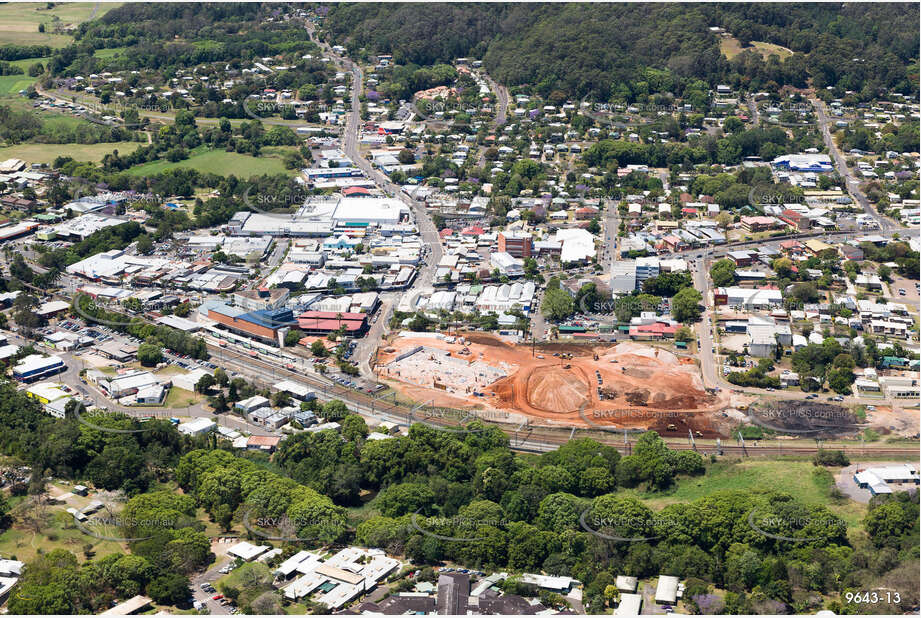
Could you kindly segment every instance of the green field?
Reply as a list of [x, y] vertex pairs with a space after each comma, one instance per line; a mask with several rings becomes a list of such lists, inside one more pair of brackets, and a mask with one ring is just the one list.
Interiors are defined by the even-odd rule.
[[[814, 467], [810, 461], [747, 459], [736, 462], [721, 462], [709, 465], [706, 474], [700, 477], [680, 477], [675, 489], [665, 494], [634, 491], [634, 495], [641, 499], [653, 509], [660, 509], [670, 504], [693, 501], [722, 490], [771, 490], [788, 494], [805, 504], [825, 505], [836, 515], [847, 521], [849, 528], [861, 528], [860, 523], [866, 513], [867, 506], [848, 500], [836, 504], [828, 496], [828, 486], [813, 477]], [[836, 476], [839, 469], [829, 468]]]
[[18, 91], [28, 89], [37, 79], [24, 74], [22, 75], [14, 75], [0, 76], [0, 97], [18, 95]]
[[110, 59], [115, 57], [123, 53], [128, 47], [116, 47], [114, 48], [107, 48], [95, 50], [93, 55], [98, 58], [103, 59]]
[[281, 157], [277, 152], [258, 157], [220, 150], [209, 150], [202, 148], [195, 149], [189, 158], [179, 162], [157, 161], [133, 167], [126, 173], [138, 176], [151, 175], [178, 168], [192, 168], [205, 173], [210, 173], [227, 176], [232, 174], [241, 178], [247, 178], [251, 176], [267, 174], [279, 174], [294, 175], [297, 170], [289, 170], [285, 168]]
[[789, 49], [779, 45], [757, 41], [751, 41], [748, 47], [742, 48], [740, 43], [735, 37], [725, 37], [720, 39], [720, 50], [722, 54], [731, 59], [743, 51], [753, 50], [758, 51], [765, 60], [772, 54], [777, 54], [782, 61], [789, 56], [791, 56], [793, 52]]
[[[53, 8], [47, 9], [47, 3], [9, 3], [0, 5], [0, 45], [14, 44], [23, 45], [47, 45], [57, 48], [64, 47], [72, 42], [73, 37], [66, 34], [53, 34], [56, 27], [76, 26], [91, 19], [100, 17], [110, 10], [119, 6], [122, 3], [56, 3]], [[46, 32], [42, 33], [38, 32], [38, 24], [44, 24]]]
[[114, 142], [110, 143], [84, 144], [22, 144], [0, 148], [0, 160], [5, 160], [11, 158], [19, 158], [30, 163], [52, 163], [57, 156], [70, 156], [79, 161], [99, 162], [107, 154], [117, 149], [122, 154], [127, 154], [134, 151], [140, 144], [139, 142]]
[[172, 408], [186, 408], [196, 404], [202, 399], [201, 395], [178, 387], [172, 387], [163, 403], [163, 407]]

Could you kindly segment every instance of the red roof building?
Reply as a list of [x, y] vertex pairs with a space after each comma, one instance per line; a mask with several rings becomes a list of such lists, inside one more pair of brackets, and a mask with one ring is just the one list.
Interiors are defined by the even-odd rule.
[[343, 190], [342, 194], [347, 197], [353, 197], [370, 196], [371, 192], [367, 188], [361, 187], [348, 187]]
[[347, 312], [343, 313], [320, 311], [306, 311], [298, 316], [297, 320], [299, 329], [310, 335], [324, 335], [342, 328], [347, 336], [360, 336], [367, 328], [367, 314]]
[[676, 332], [679, 326], [668, 324], [664, 322], [657, 322], [645, 325], [631, 326], [629, 330], [629, 335], [631, 339], [653, 339], [674, 338]]

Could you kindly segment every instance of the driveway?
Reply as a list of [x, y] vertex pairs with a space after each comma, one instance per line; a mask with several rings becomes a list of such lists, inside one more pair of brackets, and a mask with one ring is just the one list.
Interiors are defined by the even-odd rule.
[[213, 567], [200, 575], [191, 578], [191, 583], [194, 590], [193, 595], [194, 599], [203, 602], [210, 611], [210, 614], [225, 615], [230, 614], [229, 609], [212, 599], [214, 595], [220, 593], [206, 593], [201, 588], [201, 584], [207, 582], [213, 584], [224, 575], [218, 571], [224, 566], [233, 561], [226, 556], [218, 558]]

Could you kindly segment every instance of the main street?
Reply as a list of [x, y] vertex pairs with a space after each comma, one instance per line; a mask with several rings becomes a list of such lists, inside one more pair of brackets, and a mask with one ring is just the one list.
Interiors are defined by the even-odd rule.
[[382, 335], [386, 332], [391, 312], [399, 305], [414, 307], [419, 296], [433, 291], [434, 276], [443, 255], [443, 249], [437, 228], [425, 209], [425, 204], [412, 198], [362, 155], [360, 150], [361, 124], [360, 112], [361, 108], [360, 96], [363, 86], [363, 73], [360, 67], [350, 59], [335, 54], [328, 44], [317, 40], [312, 29], [308, 28], [311, 39], [315, 42], [339, 64], [350, 72], [352, 77], [350, 110], [347, 116], [341, 142], [342, 150], [365, 175], [376, 183], [383, 192], [403, 202], [409, 208], [423, 242], [422, 262], [411, 286], [401, 294], [385, 297], [372, 329], [356, 349], [356, 360], [363, 377], [375, 379], [370, 362]]
[[879, 213], [861, 190], [859, 181], [847, 164], [844, 156], [834, 141], [830, 128], [831, 121], [824, 103], [815, 97], [810, 97], [810, 102], [816, 110], [818, 120], [825, 144], [834, 163], [838, 174], [846, 181], [846, 189], [853, 199], [864, 209], [865, 213], [872, 217], [878, 224], [881, 231], [887, 231], [896, 227], [889, 219]]

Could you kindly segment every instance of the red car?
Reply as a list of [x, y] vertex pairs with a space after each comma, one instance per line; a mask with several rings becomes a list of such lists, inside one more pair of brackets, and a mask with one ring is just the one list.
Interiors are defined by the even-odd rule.
[[223, 595], [221, 594], [217, 594], [212, 597], [213, 600], [217, 601], [223, 598]]

